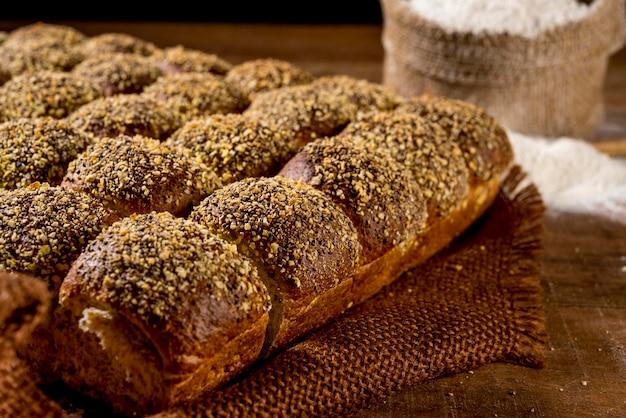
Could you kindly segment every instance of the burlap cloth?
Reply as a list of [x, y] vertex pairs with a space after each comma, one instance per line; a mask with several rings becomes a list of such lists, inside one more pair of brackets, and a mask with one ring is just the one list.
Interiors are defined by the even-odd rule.
[[450, 31], [422, 17], [404, 0], [380, 0], [383, 13], [383, 31], [382, 40], [384, 52], [383, 83], [396, 89], [400, 94], [410, 97], [426, 93], [459, 99], [475, 103], [486, 110], [508, 128], [521, 133], [551, 137], [569, 136], [589, 139], [593, 138], [604, 119], [604, 109], [602, 97], [609, 57], [621, 47], [626, 39], [626, 18], [623, 0], [593, 0], [595, 6], [585, 19], [557, 27], [532, 38], [504, 33], [494, 34], [481, 34]]
[[[507, 178], [498, 197], [486, 215], [447, 248], [417, 268], [409, 272], [371, 299], [349, 311], [336, 321], [268, 361], [258, 365], [231, 386], [211, 394], [184, 408], [164, 412], [153, 417], [240, 417], [347, 416], [420, 382], [477, 368], [490, 362], [510, 362], [524, 366], [541, 367], [545, 336], [541, 291], [538, 277], [542, 244], [543, 201], [534, 184], [519, 185], [525, 177], [519, 167], [515, 167]], [[26, 276], [0, 280], [0, 344], [2, 356], [0, 360], [0, 416], [7, 417], [80, 416], [85, 409], [92, 412], [83, 416], [109, 416], [100, 407], [83, 403], [58, 389], [39, 388], [29, 380], [15, 355], [14, 345], [24, 339], [43, 311], [47, 298], [44, 290]]]

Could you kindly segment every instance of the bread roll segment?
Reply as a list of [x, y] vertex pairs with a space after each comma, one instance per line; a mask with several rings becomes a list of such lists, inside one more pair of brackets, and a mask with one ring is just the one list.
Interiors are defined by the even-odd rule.
[[269, 355], [337, 316], [349, 307], [353, 273], [361, 261], [361, 247], [356, 230], [348, 217], [327, 196], [305, 183], [282, 177], [267, 178], [251, 178], [230, 184], [207, 197], [191, 214], [189, 218], [207, 226], [213, 232], [236, 244], [240, 251], [254, 260], [260, 271], [262, 278], [272, 297], [272, 309], [262, 356]]
[[60, 290], [57, 333], [58, 367], [67, 384], [97, 399], [105, 400], [118, 412], [130, 415], [151, 413], [195, 397], [204, 390], [216, 388], [248, 366], [258, 357], [263, 344], [270, 305], [269, 297], [254, 265], [239, 253], [234, 245], [216, 237], [198, 223], [175, 217], [167, 212], [152, 212], [123, 218], [93, 240], [73, 265]]

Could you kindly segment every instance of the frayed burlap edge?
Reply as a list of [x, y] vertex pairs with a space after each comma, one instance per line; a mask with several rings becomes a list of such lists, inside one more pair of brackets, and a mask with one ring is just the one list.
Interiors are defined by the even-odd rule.
[[397, 90], [400, 94], [409, 97], [427, 93], [469, 101], [484, 108], [510, 129], [524, 133], [552, 137], [567, 136], [589, 138], [595, 134], [604, 117], [602, 94], [609, 56], [624, 45], [626, 34], [624, 2], [620, 0], [596, 0], [592, 10], [586, 19], [557, 27], [531, 39], [509, 34], [482, 34], [451, 32], [419, 16], [405, 0], [381, 0], [384, 19], [382, 41], [385, 54], [383, 68], [383, 83]]

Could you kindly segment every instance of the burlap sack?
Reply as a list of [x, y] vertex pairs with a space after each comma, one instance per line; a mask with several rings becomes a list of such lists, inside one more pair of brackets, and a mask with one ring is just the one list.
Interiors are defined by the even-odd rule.
[[567, 136], [589, 139], [593, 138], [604, 118], [603, 90], [609, 56], [621, 47], [626, 39], [624, 0], [596, 0], [593, 10], [586, 19], [555, 28], [531, 39], [509, 34], [477, 34], [446, 31], [443, 27], [424, 19], [404, 0], [381, 0], [383, 15], [383, 31], [382, 40], [384, 51], [383, 83], [396, 89], [404, 96], [413, 96], [427, 93], [470, 101], [484, 108], [508, 128], [522, 133], [547, 137]]
[[[249, 373], [227, 388], [209, 394], [190, 405], [157, 414], [151, 418], [223, 417], [319, 417], [348, 416], [397, 392], [430, 379], [470, 370], [492, 362], [501, 361], [540, 368], [546, 339], [539, 276], [543, 207], [539, 193], [533, 184], [520, 189], [523, 174], [517, 166], [507, 178], [497, 199], [486, 215], [449, 247], [399, 279], [370, 300], [351, 310], [331, 324], [268, 361], [257, 365]], [[0, 295], [7, 313], [0, 316], [0, 372], [0, 412], [1, 416], [39, 418], [64, 416], [81, 417], [86, 410], [90, 417], [110, 417], [105, 408], [87, 401], [53, 385], [41, 390], [30, 381], [14, 355], [14, 328], [31, 327], [27, 321], [37, 320], [37, 315], [24, 315], [24, 306], [39, 306], [42, 293], [27, 280], [15, 286], [0, 279]]]

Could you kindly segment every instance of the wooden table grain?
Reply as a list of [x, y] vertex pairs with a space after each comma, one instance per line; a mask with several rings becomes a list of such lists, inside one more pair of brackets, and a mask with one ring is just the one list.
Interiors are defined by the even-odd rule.
[[[545, 247], [541, 274], [549, 339], [545, 369], [534, 369], [508, 364], [491, 364], [469, 372], [430, 381], [397, 394], [387, 401], [359, 413], [362, 418], [393, 417], [626, 417], [626, 225], [610, 221], [601, 217], [548, 211], [545, 221]], [[382, 79], [383, 48], [381, 42], [381, 26], [377, 24], [319, 25], [203, 23], [197, 22], [138, 22], [58, 21], [73, 26], [89, 35], [107, 32], [125, 32], [147, 39], [162, 47], [180, 44], [214, 53], [233, 63], [255, 58], [270, 57], [288, 60], [317, 74], [346, 74], [378, 82]], [[626, 138], [626, 48], [611, 56], [604, 93], [606, 119], [594, 141], [601, 148], [603, 142], [622, 143]], [[0, 21], [0, 30], [9, 30], [29, 22], [25, 21]]]

